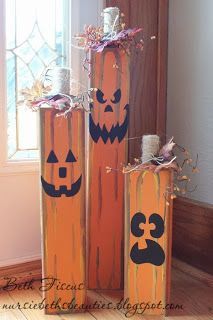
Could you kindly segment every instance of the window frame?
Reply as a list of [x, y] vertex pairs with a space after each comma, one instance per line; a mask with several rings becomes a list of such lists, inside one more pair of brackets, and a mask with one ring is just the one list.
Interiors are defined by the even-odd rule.
[[[2, 0], [0, 3], [0, 44], [1, 42], [0, 51], [0, 129], [0, 166], [0, 175], [4, 174], [22, 172], [39, 172], [39, 157], [34, 159], [18, 159], [8, 158], [8, 150], [7, 142], [8, 144], [7, 130], [8, 120], [7, 99], [6, 76], [6, 8], [5, 4], [6, 0]], [[70, 13], [70, 19], [65, 19], [69, 21], [67, 30], [71, 30], [71, 2], [74, 1], [69, 0], [67, 5], [68, 7], [65, 11], [69, 15]], [[67, 53], [68, 65], [70, 65], [70, 60], [71, 54], [67, 48]], [[71, 32], [69, 31], [68, 40], [69, 42], [71, 38]], [[17, 153], [19, 152], [17, 149]]]

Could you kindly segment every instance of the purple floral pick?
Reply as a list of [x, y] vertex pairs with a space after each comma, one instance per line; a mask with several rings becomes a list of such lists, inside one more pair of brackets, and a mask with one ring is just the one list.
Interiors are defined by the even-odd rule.
[[34, 101], [32, 102], [32, 106], [35, 108], [41, 107], [41, 105], [45, 103], [51, 106], [56, 109], [63, 109], [65, 107], [69, 106], [70, 102], [70, 99], [68, 97], [64, 97], [59, 95], [54, 95], [56, 96], [53, 96], [42, 98], [36, 101]]
[[131, 41], [138, 32], [142, 31], [142, 28], [132, 28], [134, 29], [128, 28], [130, 29], [123, 30], [121, 31], [112, 38], [113, 39], [102, 40], [100, 43], [92, 45], [90, 48], [93, 50], [98, 52], [102, 52], [104, 49], [106, 47], [119, 44], [119, 42], [126, 41]]

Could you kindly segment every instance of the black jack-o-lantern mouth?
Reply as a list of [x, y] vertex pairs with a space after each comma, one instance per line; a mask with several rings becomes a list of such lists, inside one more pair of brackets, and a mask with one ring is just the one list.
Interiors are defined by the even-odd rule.
[[[126, 104], [124, 108], [125, 112], [126, 110], [126, 115], [124, 120], [122, 124], [119, 124], [119, 121], [115, 126], [114, 123], [109, 131], [104, 124], [102, 128], [101, 128], [99, 123], [95, 124], [91, 113], [90, 112], [89, 119], [89, 127], [90, 135], [95, 143], [99, 142], [100, 137], [103, 141], [105, 145], [109, 139], [111, 143], [112, 144], [115, 140], [117, 138], [119, 143], [123, 140], [127, 132], [129, 123], [129, 104]], [[104, 94], [99, 88], [96, 93], [96, 95], [97, 101], [101, 104], [105, 104], [107, 101], [107, 99], [104, 99]], [[114, 99], [110, 100], [112, 104], [116, 104], [120, 102], [121, 98], [121, 91], [119, 88], [114, 94]], [[108, 103], [105, 107], [104, 112], [113, 112], [113, 107], [109, 104]], [[93, 103], [90, 103], [90, 110], [94, 108]]]
[[[79, 191], [81, 186], [82, 176], [81, 174], [80, 176], [75, 182], [70, 184], [70, 188], [69, 188], [65, 185], [61, 185], [57, 191], [56, 188], [53, 184], [48, 183], [41, 175], [41, 180], [42, 186], [46, 194], [50, 196], [51, 197], [62, 197], [60, 196], [64, 195], [67, 197], [72, 197], [76, 195]], [[47, 163], [56, 163], [59, 161], [58, 160], [53, 150], [51, 150], [47, 160]], [[67, 174], [67, 168], [65, 167], [59, 167], [59, 177], [61, 178], [65, 178]], [[76, 162], [76, 160], [71, 150], [69, 150], [66, 160], [66, 162]]]

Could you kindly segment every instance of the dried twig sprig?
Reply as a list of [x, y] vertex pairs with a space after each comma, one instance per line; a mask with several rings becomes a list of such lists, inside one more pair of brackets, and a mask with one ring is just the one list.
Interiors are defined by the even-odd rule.
[[170, 200], [172, 200], [176, 198], [177, 197], [175, 193], [173, 192], [175, 191], [170, 188], [172, 187], [168, 187], [167, 186], [166, 191], [163, 195], [165, 199], [166, 205], [167, 206], [171, 205], [170, 204]]
[[[197, 186], [190, 188], [191, 179], [190, 175], [184, 173], [185, 169], [190, 168], [192, 173], [196, 173], [199, 172], [198, 167], [198, 154], [193, 165], [193, 160], [189, 152], [184, 147], [180, 146], [175, 142], [173, 137], [160, 149], [159, 154], [155, 155], [151, 155], [149, 160], [145, 163], [142, 162], [141, 158], [134, 160], [134, 164], [129, 164], [123, 168], [123, 173], [129, 173], [135, 171], [149, 170], [155, 173], [159, 173], [162, 169], [169, 169], [174, 171], [174, 190], [167, 190], [165, 197], [168, 203], [170, 198], [174, 199], [177, 194], [185, 195], [185, 194], [193, 192], [196, 190]], [[184, 156], [184, 161], [180, 163], [179, 156], [175, 154], [175, 149], [179, 150]]]
[[87, 107], [91, 101], [91, 92], [96, 90], [96, 88], [90, 88], [89, 90], [82, 92], [76, 96], [67, 94], [60, 93], [53, 95], [47, 95], [51, 90], [51, 86], [44, 86], [43, 82], [39, 80], [36, 80], [31, 88], [25, 88], [20, 92], [23, 97], [23, 100], [19, 101], [19, 105], [24, 104], [32, 110], [36, 111], [45, 105], [60, 111], [56, 116], [67, 116], [72, 110], [77, 109], [84, 109], [87, 113], [91, 110]]
[[121, 13], [120, 26], [118, 29], [121, 32], [115, 32], [114, 30], [108, 34], [104, 34], [104, 28], [99, 26], [98, 27], [91, 25], [85, 25], [84, 32], [76, 35], [75, 38], [77, 42], [79, 48], [84, 49], [85, 53], [85, 58], [83, 62], [83, 69], [87, 71], [90, 77], [90, 66], [91, 62], [88, 56], [89, 51], [92, 50], [97, 52], [101, 52], [107, 47], [117, 47], [122, 49], [125, 53], [129, 55], [132, 48], [138, 49], [142, 52], [144, 45], [144, 39], [136, 40], [136, 35], [143, 30], [140, 28], [133, 28], [125, 29], [125, 24], [122, 18], [125, 16]]
[[[162, 170], [167, 169], [174, 171], [174, 181], [173, 188], [168, 187], [164, 195], [166, 203], [166, 205], [170, 205], [170, 199], [175, 199], [179, 195], [185, 195], [188, 193], [194, 192], [196, 190], [197, 186], [190, 188], [189, 185], [191, 182], [191, 177], [187, 174], [183, 173], [183, 169], [192, 168], [192, 173], [199, 172], [198, 167], [198, 154], [194, 164], [189, 152], [185, 148], [178, 145], [174, 142], [173, 136], [160, 150], [158, 155], [152, 155], [147, 163], [143, 163], [141, 158], [135, 158], [133, 164], [128, 163], [127, 165], [123, 166], [122, 170], [109, 167], [106, 167], [106, 172], [110, 173], [114, 171], [121, 171], [126, 174], [136, 171], [141, 171], [148, 170], [156, 174]], [[176, 148], [183, 153], [185, 157], [184, 162], [180, 164], [179, 157], [174, 153]]]
[[104, 35], [103, 28], [101, 27], [96, 27], [91, 25], [87, 26], [87, 24], [84, 28], [84, 33], [78, 34], [75, 37], [78, 42], [78, 46], [84, 49], [88, 53], [90, 49], [98, 52], [102, 52], [105, 47], [114, 46], [119, 47], [123, 49], [127, 52], [132, 46], [132, 45], [138, 49], [143, 50], [143, 39], [141, 39], [137, 42], [135, 39], [135, 35], [143, 29], [139, 28], [135, 28], [123, 29], [119, 32], [109, 36]]
[[122, 172], [122, 170], [109, 167], [110, 166], [106, 166], [106, 173], [117, 172]]
[[[82, 93], [77, 96], [72, 96], [61, 94], [54, 97], [56, 98], [54, 103], [51, 101], [53, 100], [52, 98], [47, 102], [45, 102], [56, 109], [60, 109], [58, 110], [63, 111], [56, 116], [63, 116], [67, 117], [69, 113], [70, 113], [75, 109], [82, 109], [86, 112], [90, 112], [90, 110], [88, 107], [88, 106], [91, 101], [92, 100], [90, 95], [91, 91], [96, 90], [92, 88]], [[59, 104], [61, 95], [62, 97], [65, 96], [65, 100], [64, 104]], [[59, 97], [59, 101], [58, 99]]]

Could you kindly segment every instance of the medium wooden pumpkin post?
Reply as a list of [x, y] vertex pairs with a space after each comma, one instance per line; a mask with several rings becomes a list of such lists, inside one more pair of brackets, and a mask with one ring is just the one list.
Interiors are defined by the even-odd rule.
[[[120, 170], [122, 166], [127, 160], [127, 135], [130, 109], [129, 102], [129, 59], [127, 54], [122, 50], [118, 48], [106, 48], [102, 53], [92, 53], [91, 66], [91, 87], [98, 89], [94, 94], [94, 100], [90, 105], [91, 112], [89, 116], [89, 129], [90, 133], [89, 142], [89, 187], [88, 197], [89, 201], [88, 212], [88, 287], [94, 289], [119, 289], [123, 287], [123, 261], [124, 257], [123, 253], [124, 247], [123, 241], [124, 215], [124, 177]], [[119, 171], [114, 170], [110, 173], [107, 173], [106, 167], [110, 167]]]
[[[172, 230], [172, 201], [168, 192], [172, 190], [172, 171], [165, 169], [156, 174], [150, 171], [133, 171], [130, 173], [126, 173], [125, 182], [125, 205], [126, 209], [125, 216], [125, 298], [129, 298], [129, 302], [134, 304], [143, 302], [144, 314], [151, 315], [156, 315], [165, 314], [165, 310], [163, 309], [169, 300], [170, 282], [171, 258]], [[150, 306], [144, 307], [147, 302]]]
[[[57, 117], [56, 114], [60, 111], [50, 108], [41, 108], [40, 114], [41, 136], [41, 170], [42, 192], [42, 211], [43, 233], [43, 278], [50, 278], [44, 281], [43, 285], [50, 289], [44, 291], [45, 303], [50, 304], [55, 301], [60, 308], [56, 307], [51, 309], [47, 309], [46, 313], [51, 314], [63, 312], [72, 312], [67, 305], [74, 297], [75, 303], [80, 304], [85, 302], [85, 166], [84, 143], [84, 112], [81, 110], [75, 110], [66, 118], [63, 116]], [[53, 279], [57, 279], [52, 287], [50, 288]], [[71, 289], [70, 285], [77, 288]], [[55, 288], [59, 284], [59, 289]]]

